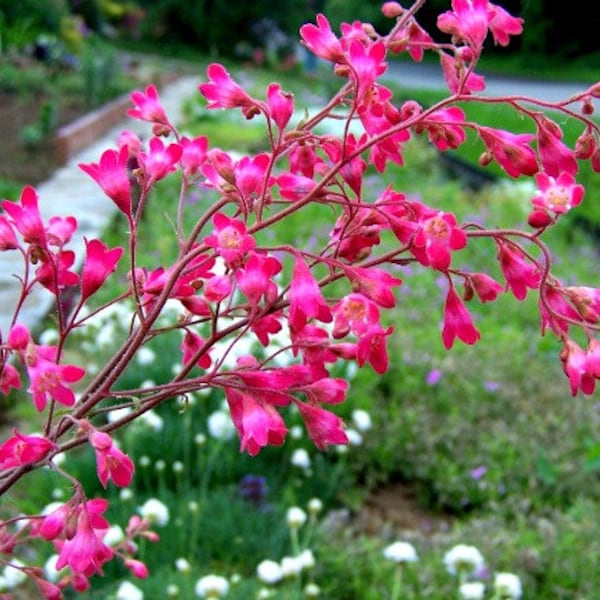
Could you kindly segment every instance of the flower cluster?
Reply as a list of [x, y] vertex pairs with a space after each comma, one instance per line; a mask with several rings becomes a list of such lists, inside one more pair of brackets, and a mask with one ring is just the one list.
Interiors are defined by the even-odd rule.
[[[127, 223], [128, 238], [112, 249], [99, 239], [88, 239], [81, 254], [70, 247], [79, 223], [71, 216], [42, 217], [37, 190], [27, 185], [17, 201], [3, 200], [0, 218], [0, 251], [22, 254], [21, 294], [9, 330], [0, 332], [0, 389], [5, 395], [15, 389], [26, 391], [40, 418], [40, 434], [17, 431], [0, 445], [0, 495], [44, 464], [73, 480], [57, 466], [56, 456], [75, 447], [86, 446], [95, 456], [100, 485], [129, 486], [136, 467], [114, 440], [111, 432], [151, 413], [158, 405], [208, 388], [222, 393], [227, 410], [211, 420], [211, 435], [225, 439], [235, 429], [243, 451], [256, 456], [266, 445], [282, 445], [287, 438], [286, 412], [297, 411], [317, 449], [351, 443], [350, 430], [334, 410], [346, 400], [349, 382], [333, 373], [345, 361], [383, 375], [389, 368], [388, 345], [397, 304], [396, 290], [404, 285], [395, 267], [417, 264], [434, 272], [444, 282], [441, 339], [448, 350], [458, 341], [472, 346], [482, 337], [469, 305], [491, 303], [506, 292], [523, 301], [529, 294], [537, 295], [542, 328], [555, 334], [572, 393], [591, 394], [600, 375], [600, 289], [564, 284], [552, 275], [552, 254], [543, 240], [545, 232], [584, 201], [584, 191], [576, 178], [582, 161], [600, 172], [600, 129], [590, 117], [591, 98], [600, 96], [598, 84], [553, 106], [530, 98], [482, 98], [486, 78], [477, 73], [478, 60], [488, 36], [502, 46], [522, 31], [522, 21], [488, 0], [453, 0], [451, 9], [438, 16], [437, 26], [452, 42], [439, 45], [415, 20], [420, 1], [407, 11], [395, 2], [385, 2], [382, 12], [393, 20], [390, 33], [382, 36], [367, 23], [343, 23], [338, 36], [323, 13], [300, 29], [302, 44], [328, 64], [342, 85], [322, 109], [295, 122], [295, 96], [272, 82], [261, 99], [249, 94], [221, 64], [211, 64], [199, 89], [209, 109], [239, 110], [246, 119], [262, 119], [267, 133], [267, 149], [246, 157], [212, 147], [205, 136], [187, 137], [168, 119], [154, 85], [132, 94], [131, 118], [147, 121], [153, 134], [146, 142], [127, 130], [96, 162], [79, 166], [97, 183]], [[419, 201], [390, 186], [381, 191], [365, 183], [366, 174], [404, 165], [403, 146], [410, 138], [423, 136], [442, 153], [458, 148], [466, 141], [468, 132], [482, 145], [481, 165], [494, 161], [511, 177], [535, 177], [537, 188], [528, 220], [519, 231], [461, 222], [455, 212], [433, 199]], [[81, 483], [73, 482], [74, 496], [49, 514], [18, 517], [24, 523], [2, 547], [8, 553], [34, 537], [55, 544], [58, 568], [70, 570], [57, 586], [40, 577], [35, 569], [23, 569], [51, 599], [68, 584], [78, 591], [115, 556], [136, 576], [145, 576], [144, 566], [133, 558], [135, 535], [156, 539], [142, 515], [132, 516], [122, 548], [105, 543], [107, 500], [87, 498]], [[390, 55], [405, 53], [418, 62], [426, 52], [437, 54], [450, 94], [428, 109], [411, 100], [398, 106], [390, 89], [381, 83]], [[171, 176], [181, 183], [180, 202], [172, 221], [177, 250], [176, 258], [149, 265], [139, 262], [138, 238], [155, 184]], [[129, 302], [133, 309], [124, 311], [127, 329], [104, 364], [92, 370], [70, 363], [69, 345], [76, 332], [93, 325], [95, 315]], [[147, 343], [174, 330], [181, 335], [181, 369], [167, 382], [123, 390], [121, 376], [132, 362], [148, 360]], [[299, 248], [293, 241], [270, 245], [268, 232], [309, 207], [329, 230], [320, 249]], [[56, 344], [42, 343], [18, 320], [24, 301], [39, 286], [55, 297]], [[531, 125], [532, 133], [514, 133], [471, 122], [458, 104], [478, 100], [506, 105]], [[485, 273], [460, 266], [461, 251], [486, 243], [496, 247], [496, 260]], [[214, 198], [189, 226], [184, 198], [191, 189], [210, 190]], [[119, 267], [126, 270], [121, 294], [94, 304], [100, 290]], [[579, 120], [584, 131], [571, 149], [562, 138], [561, 114]], [[448, 569], [478, 568], [477, 555], [447, 558]], [[331, 119], [345, 123], [341, 134], [319, 134], [317, 126]], [[199, 586], [206, 598], [224, 593], [214, 579]], [[288, 341], [273, 352], [269, 343], [280, 336]], [[557, 118], [544, 115], [539, 107], [556, 109]], [[357, 416], [360, 427], [370, 427], [363, 414]], [[175, 306], [176, 319], [163, 320]], [[284, 364], [278, 359], [284, 352], [292, 358]]]

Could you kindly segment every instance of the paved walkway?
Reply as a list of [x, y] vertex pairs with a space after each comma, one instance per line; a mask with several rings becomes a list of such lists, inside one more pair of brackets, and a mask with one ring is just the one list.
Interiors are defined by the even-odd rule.
[[[97, 162], [105, 149], [116, 147], [116, 139], [125, 128], [133, 131], [143, 138], [148, 138], [151, 131], [151, 124], [124, 117], [124, 122], [112, 129], [95, 142], [76, 154], [47, 181], [35, 186], [39, 196], [40, 210], [44, 218], [56, 215], [64, 216], [71, 215], [77, 219], [79, 227], [70, 245], [78, 256], [83, 256], [84, 238], [96, 237], [106, 228], [115, 212], [115, 207], [93, 180], [78, 167], [79, 163]], [[20, 291], [19, 283], [12, 275], [22, 273], [22, 260], [17, 252], [1, 252], [0, 257], [0, 330], [5, 338], [13, 316], [12, 312]], [[180, 119], [182, 102], [197, 93], [202, 74], [195, 76], [185, 76], [170, 84], [160, 92], [160, 99], [171, 120], [176, 124]], [[52, 296], [46, 290], [38, 288], [30, 296], [19, 316], [19, 321], [31, 328], [39, 324], [52, 307]]]
[[[130, 129], [142, 137], [148, 137], [151, 128], [148, 123], [127, 119], [94, 143], [72, 157], [65, 166], [59, 169], [51, 179], [36, 187], [40, 198], [40, 207], [44, 217], [55, 215], [72, 215], [78, 219], [79, 227], [71, 245], [78, 255], [83, 256], [84, 238], [96, 237], [108, 224], [115, 211], [114, 205], [91, 178], [79, 169], [78, 163], [97, 162], [104, 149], [115, 146], [117, 135], [125, 129]], [[564, 99], [590, 84], [538, 83], [532, 80], [521, 80], [517, 81], [496, 77], [487, 77], [487, 93], [497, 95], [517, 94], [537, 97], [550, 101]], [[0, 330], [5, 337], [12, 318], [12, 311], [19, 293], [19, 285], [12, 273], [22, 273], [21, 257], [15, 252], [0, 253]], [[386, 76], [409, 88], [446, 89], [439, 68], [434, 65], [406, 63], [392, 63]], [[160, 94], [161, 101], [171, 119], [176, 123], [180, 118], [183, 100], [196, 94], [202, 75], [200, 71], [197, 75], [183, 77], [162, 90]], [[42, 289], [31, 295], [19, 317], [19, 321], [30, 327], [37, 325], [48, 313], [52, 305], [52, 296]]]

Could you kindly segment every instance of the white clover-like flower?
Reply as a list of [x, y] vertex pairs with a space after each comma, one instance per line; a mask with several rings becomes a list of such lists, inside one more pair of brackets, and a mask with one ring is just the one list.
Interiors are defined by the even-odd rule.
[[266, 559], [257, 565], [257, 577], [262, 582], [269, 585], [273, 585], [279, 582], [283, 577], [283, 573], [279, 563], [272, 560]]
[[290, 428], [289, 432], [290, 438], [295, 440], [299, 440], [303, 438], [304, 434], [304, 431], [301, 425], [294, 425]]
[[162, 472], [164, 471], [166, 467], [166, 463], [164, 460], [160, 459], [158, 459], [155, 463], [154, 467], [157, 472]]
[[143, 592], [137, 587], [129, 581], [123, 581], [119, 586], [116, 595], [116, 600], [143, 600], [144, 596]]
[[295, 529], [300, 528], [306, 522], [307, 518], [307, 514], [302, 508], [298, 507], [290, 507], [287, 512], [286, 517], [286, 521], [289, 528]]
[[162, 527], [169, 523], [169, 510], [167, 506], [157, 499], [151, 498], [146, 501], [138, 510], [142, 518], [146, 519], [152, 523]]
[[313, 552], [309, 549], [305, 549], [299, 554], [298, 558], [302, 566], [302, 569], [311, 569], [316, 565], [316, 561]]
[[189, 572], [191, 568], [191, 566], [189, 562], [186, 558], [182, 557], [181, 557], [175, 560], [175, 567], [178, 572], [185, 573]]
[[370, 414], [366, 411], [362, 409], [357, 409], [352, 412], [352, 420], [356, 428], [360, 432], [366, 432], [372, 428], [372, 422]]
[[304, 591], [306, 598], [316, 598], [320, 596], [321, 592], [321, 591], [320, 587], [316, 584], [312, 582], [310, 582], [305, 586]]
[[385, 547], [382, 553], [385, 558], [399, 564], [418, 561], [418, 556], [416, 550], [410, 543], [402, 541], [397, 541]]
[[320, 499], [315, 497], [311, 499], [308, 503], [308, 508], [309, 512], [313, 515], [317, 515], [318, 514], [322, 511], [323, 507], [323, 503]]
[[179, 461], [174, 461], [172, 465], [172, 469], [174, 473], [179, 474], [183, 473], [184, 469], [184, 465], [183, 462]]
[[141, 366], [147, 366], [152, 364], [156, 359], [156, 354], [153, 350], [146, 346], [142, 346], [144, 347], [139, 348], [135, 356], [137, 363]]
[[282, 558], [281, 563], [281, 570], [284, 578], [294, 577], [299, 575], [303, 569], [303, 565], [302, 561], [299, 556], [291, 557], [287, 556]]
[[116, 546], [120, 543], [125, 539], [125, 534], [122, 528], [118, 525], [112, 525], [107, 529], [105, 534], [103, 538], [103, 542], [107, 545], [112, 547]]
[[224, 597], [229, 592], [229, 582], [224, 577], [216, 575], [210, 574], [199, 579], [196, 583], [195, 588], [195, 592], [197, 596], [203, 598], [216, 599]]
[[16, 558], [11, 558], [10, 561], [11, 564], [7, 564], [2, 573], [1, 577], [4, 584], [5, 588], [11, 590], [23, 584], [28, 578], [27, 574], [21, 568], [26, 566], [23, 562]]
[[256, 595], [257, 600], [267, 600], [273, 597], [275, 595], [274, 594], [273, 590], [266, 588], [262, 588], [258, 591], [257, 596]]
[[[62, 571], [59, 572], [56, 567], [59, 558], [59, 554], [53, 554], [45, 561], [43, 569], [45, 578], [52, 583], [56, 583], [61, 577]], [[62, 570], [66, 572], [66, 568]]]
[[345, 432], [347, 436], [349, 444], [353, 446], [360, 446], [363, 442], [363, 438], [361, 434], [356, 430], [351, 428], [346, 428]]
[[115, 409], [108, 412], [106, 416], [108, 423], [113, 423], [125, 417], [132, 412], [133, 409], [130, 407], [124, 407]]
[[472, 574], [478, 571], [484, 566], [485, 562], [483, 556], [475, 546], [462, 544], [458, 544], [451, 548], [444, 556], [444, 563], [448, 572], [453, 575], [460, 573]]
[[208, 431], [212, 438], [221, 441], [227, 441], [232, 439], [235, 434], [235, 428], [229, 414], [221, 410], [217, 410], [208, 416], [207, 425]]
[[129, 488], [122, 488], [119, 493], [119, 497], [121, 501], [128, 501], [132, 499], [134, 495], [134, 491]]
[[298, 448], [292, 453], [291, 460], [291, 464], [304, 470], [308, 470], [311, 465], [311, 461], [310, 456], [306, 449], [302, 448]]
[[199, 433], [194, 436], [194, 443], [198, 446], [202, 446], [206, 443], [207, 439], [205, 435], [203, 433]]
[[180, 590], [178, 586], [175, 584], [169, 584], [166, 589], [166, 594], [168, 598], [178, 598], [180, 594]]
[[157, 433], [161, 432], [164, 426], [164, 422], [163, 418], [158, 415], [155, 411], [151, 410], [140, 415], [136, 422], [142, 425], [146, 426], [150, 428]]
[[515, 574], [508, 572], [499, 572], [495, 574], [494, 583], [494, 592], [501, 598], [507, 600], [519, 600], [522, 595], [522, 586], [520, 578]]
[[483, 600], [485, 593], [485, 585], [483, 582], [476, 581], [472, 582], [468, 582], [462, 583], [459, 587], [459, 594], [462, 600]]

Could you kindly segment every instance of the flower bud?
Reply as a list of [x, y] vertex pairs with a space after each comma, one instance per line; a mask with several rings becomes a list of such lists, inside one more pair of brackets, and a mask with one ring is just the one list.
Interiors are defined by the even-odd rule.
[[404, 10], [398, 2], [394, 2], [390, 1], [391, 2], [385, 2], [382, 7], [382, 14], [386, 17], [391, 18], [395, 18], [400, 16], [403, 14]]

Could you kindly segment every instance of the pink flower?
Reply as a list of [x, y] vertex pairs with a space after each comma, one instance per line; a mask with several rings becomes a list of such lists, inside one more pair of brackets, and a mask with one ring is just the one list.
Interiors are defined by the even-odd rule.
[[571, 320], [579, 321], [579, 314], [567, 300], [561, 288], [557, 289], [555, 286], [545, 285], [543, 296], [545, 303], [540, 299], [541, 329], [543, 335], [548, 326], [559, 338], [569, 330], [569, 322], [561, 317]]
[[451, 252], [459, 250], [465, 247], [467, 242], [467, 237], [463, 229], [457, 226], [456, 218], [453, 214], [441, 212], [422, 220], [414, 238], [412, 250], [417, 258], [423, 263], [439, 270], [446, 270], [450, 267], [451, 259]]
[[314, 318], [322, 322], [330, 322], [332, 318], [331, 310], [324, 298], [318, 284], [305, 261], [300, 255], [296, 255], [288, 297], [290, 303], [288, 317], [289, 325], [294, 332], [302, 329], [310, 319]]
[[92, 524], [87, 508], [83, 507], [77, 519], [77, 526], [74, 536], [62, 542], [56, 566], [57, 572], [68, 566], [77, 574], [81, 574], [88, 577], [96, 573], [102, 574], [102, 566], [113, 557], [113, 550], [102, 541], [102, 532], [95, 529]]
[[452, 11], [447, 11], [439, 15], [437, 19], [437, 25], [440, 30], [451, 35], [455, 44], [464, 40], [477, 51], [480, 50], [487, 35], [488, 29], [488, 0], [452, 0]]
[[485, 303], [490, 301], [494, 301], [504, 290], [501, 284], [485, 273], [474, 273], [469, 276], [469, 284], [478, 296], [481, 302]]
[[209, 302], [221, 302], [230, 295], [233, 289], [233, 284], [230, 276], [226, 275], [216, 275], [206, 279], [203, 289], [203, 297]]
[[477, 342], [480, 338], [480, 334], [473, 324], [472, 317], [452, 285], [448, 291], [444, 308], [444, 315], [442, 337], [445, 348], [449, 349], [453, 346], [454, 342], [457, 337], [465, 343], [471, 345]]
[[557, 216], [566, 213], [572, 208], [579, 205], [582, 201], [584, 193], [584, 187], [576, 183], [573, 175], [567, 172], [561, 172], [557, 179], [544, 172], [539, 172], [535, 177], [538, 188], [536, 195], [531, 200], [534, 209], [545, 212], [550, 212]]
[[386, 56], [386, 52], [385, 45], [381, 42], [374, 43], [367, 47], [358, 40], [354, 40], [349, 47], [349, 55], [350, 77], [354, 83], [356, 90], [356, 102], [357, 106], [363, 105], [371, 91], [378, 76], [384, 73], [387, 68], [387, 64], [384, 60]]
[[70, 241], [73, 234], [77, 227], [77, 221], [73, 216], [64, 217], [54, 216], [49, 219], [46, 229], [47, 244], [62, 247]]
[[204, 239], [204, 243], [208, 246], [216, 249], [217, 253], [224, 259], [229, 266], [239, 265], [243, 260], [248, 252], [253, 249], [256, 245], [253, 237], [247, 233], [245, 224], [240, 220], [231, 218], [224, 214], [220, 213], [216, 213], [213, 218], [214, 232]]
[[379, 325], [380, 313], [376, 304], [361, 293], [352, 293], [345, 296], [335, 304], [332, 310], [334, 317], [333, 337], [340, 338], [346, 335], [351, 331], [359, 337], [367, 331], [372, 325]]
[[440, 109], [430, 114], [419, 125], [423, 125], [428, 133], [429, 140], [441, 151], [445, 151], [450, 148], [455, 149], [459, 147], [466, 139], [466, 135], [462, 126], [465, 121], [465, 115], [463, 110], [458, 107], [449, 107], [451, 108]]
[[266, 96], [269, 109], [269, 113], [271, 117], [275, 122], [280, 131], [284, 130], [293, 114], [294, 108], [294, 99], [292, 94], [286, 92], [282, 92], [280, 84], [275, 83], [271, 83], [267, 88]]
[[211, 82], [200, 84], [199, 89], [202, 94], [209, 102], [207, 106], [208, 109], [219, 108], [229, 108], [240, 107], [246, 118], [251, 118], [260, 111], [259, 103], [248, 95], [231, 77], [225, 68], [221, 64], [213, 63], [207, 67], [207, 76]]
[[492, 156], [510, 177], [517, 177], [521, 175], [534, 175], [539, 169], [536, 154], [529, 144], [536, 137], [532, 134], [514, 134], [507, 131], [485, 127], [479, 127], [478, 132], [488, 151]]
[[205, 348], [205, 341], [201, 336], [187, 328], [186, 328], [181, 345], [182, 357], [182, 361], [184, 365], [189, 364], [194, 358], [200, 350], [204, 348], [205, 351], [199, 354], [195, 364], [201, 368], [207, 369], [211, 366], [212, 361], [207, 348]]
[[3, 470], [36, 463], [42, 460], [49, 452], [57, 447], [55, 443], [45, 437], [21, 434], [17, 429], [14, 429], [14, 436], [6, 440], [0, 447], [0, 470]]
[[540, 282], [540, 274], [536, 265], [529, 262], [521, 250], [516, 246], [502, 242], [498, 242], [498, 258], [503, 275], [506, 278], [507, 286], [518, 300], [523, 300], [527, 294], [527, 288], [534, 289], [538, 289]]
[[274, 335], [281, 331], [282, 327], [277, 315], [267, 315], [257, 320], [253, 319], [250, 328], [264, 347], [269, 346], [269, 335]]
[[511, 16], [505, 9], [498, 5], [488, 2], [489, 28], [496, 44], [503, 46], [507, 46], [510, 42], [509, 35], [521, 35], [523, 28], [523, 19]]
[[306, 47], [312, 52], [323, 59], [333, 62], [342, 63], [346, 63], [346, 57], [342, 46], [339, 40], [333, 33], [328, 20], [324, 15], [318, 14], [316, 18], [317, 25], [311, 24], [305, 24], [300, 29], [300, 34]]
[[169, 121], [159, 99], [157, 88], [153, 85], [148, 85], [145, 92], [137, 91], [131, 92], [131, 99], [136, 107], [127, 111], [128, 116], [142, 120], [170, 127]]
[[306, 427], [309, 436], [318, 449], [326, 449], [328, 445], [348, 444], [348, 438], [344, 430], [344, 426], [342, 420], [334, 414], [318, 406], [313, 404], [296, 401], [296, 405], [299, 410]]
[[446, 83], [451, 93], [455, 94], [459, 93], [464, 94], [469, 94], [473, 92], [481, 91], [485, 89], [485, 79], [484, 77], [466, 69], [464, 63], [450, 56], [443, 51], [440, 55], [440, 62]]
[[132, 209], [131, 186], [128, 169], [129, 152], [127, 146], [123, 145], [119, 151], [110, 149], [103, 152], [99, 163], [79, 164], [79, 168], [92, 177], [110, 199], [117, 205], [118, 209], [126, 215], [130, 215]]
[[345, 270], [349, 279], [352, 283], [354, 291], [361, 293], [381, 306], [385, 308], [392, 308], [395, 304], [395, 300], [394, 293], [391, 288], [402, 284], [402, 280], [391, 275], [382, 269], [374, 267], [365, 268], [355, 267], [346, 267]]
[[89, 435], [90, 443], [96, 452], [97, 477], [106, 490], [108, 480], [112, 479], [115, 485], [119, 487], [127, 487], [131, 482], [135, 468], [132, 460], [115, 445], [112, 439], [108, 434], [93, 429]]
[[105, 244], [97, 239], [89, 240], [85, 239], [86, 255], [82, 268], [81, 281], [81, 286], [82, 300], [85, 300], [95, 293], [104, 283], [110, 274], [116, 270], [117, 264], [123, 253], [123, 248], [119, 247], [109, 250]]
[[145, 176], [145, 184], [147, 187], [162, 179], [171, 172], [175, 170], [182, 154], [182, 148], [180, 144], [172, 143], [165, 147], [161, 139], [156, 136], [150, 139], [148, 152], [140, 152], [138, 157]]
[[287, 431], [284, 421], [273, 405], [261, 400], [258, 395], [247, 394], [228, 386], [225, 391], [233, 422], [238, 432], [241, 442], [241, 450], [246, 451], [252, 456], [257, 455], [263, 447], [269, 444], [278, 446], [283, 444]]
[[47, 255], [45, 260], [36, 270], [36, 280], [43, 286], [54, 294], [58, 293], [66, 287], [77, 285], [79, 282], [79, 276], [73, 271], [69, 270], [73, 265], [75, 261], [75, 253], [71, 250], [58, 252], [56, 255]]
[[32, 394], [34, 404], [38, 411], [43, 411], [49, 398], [54, 400], [65, 406], [72, 406], [75, 402], [75, 396], [72, 390], [64, 384], [78, 382], [85, 374], [85, 370], [75, 365], [60, 365], [55, 362], [56, 348], [49, 346], [35, 346], [35, 350], [28, 347], [26, 359], [27, 370], [30, 380], [28, 392]]
[[545, 118], [540, 117], [537, 119], [538, 143], [538, 149], [542, 165], [547, 174], [553, 177], [557, 177], [561, 173], [565, 172], [571, 175], [575, 175], [578, 170], [578, 165], [575, 157], [575, 153], [561, 141], [563, 134], [561, 129], [555, 122]]
[[182, 151], [181, 158], [181, 163], [184, 174], [189, 177], [197, 173], [205, 161], [207, 157], [208, 139], [204, 136], [202, 136], [190, 139], [185, 136], [181, 138], [180, 143]]
[[45, 228], [38, 206], [38, 198], [36, 190], [32, 186], [27, 186], [23, 188], [20, 199], [20, 204], [6, 200], [2, 202], [2, 207], [11, 218], [12, 223], [21, 234], [25, 243], [32, 244], [45, 248], [47, 244]]
[[595, 379], [592, 371], [590, 367], [587, 354], [577, 343], [570, 339], [567, 339], [560, 353], [560, 358], [563, 364], [563, 369], [570, 382], [571, 396], [575, 396], [580, 389], [584, 394], [590, 395], [594, 392], [595, 386]]
[[19, 246], [16, 236], [11, 223], [4, 215], [0, 215], [0, 251], [3, 251], [17, 249]]
[[271, 279], [280, 272], [282, 268], [281, 264], [276, 258], [252, 251], [244, 266], [236, 271], [235, 274], [239, 287], [247, 298], [252, 306], [257, 307], [263, 297], [268, 304], [274, 302], [278, 295], [278, 287]]
[[384, 329], [378, 324], [370, 324], [360, 336], [357, 344], [356, 355], [357, 364], [361, 367], [368, 362], [376, 373], [383, 374], [388, 371], [389, 361], [386, 342], [386, 338], [394, 331], [392, 327]]
[[271, 165], [271, 156], [265, 152], [252, 157], [243, 157], [233, 166], [234, 184], [248, 209], [252, 209], [256, 200], [260, 198], [265, 191], [264, 188], [269, 187], [274, 183], [274, 179], [268, 176], [268, 171]]
[[281, 197], [291, 201], [296, 201], [305, 198], [316, 187], [317, 182], [311, 178], [301, 175], [297, 175], [290, 173], [283, 173], [277, 177], [277, 183], [280, 188], [280, 193]]
[[571, 302], [578, 312], [587, 322], [594, 323], [598, 322], [600, 311], [600, 288], [594, 288], [586, 286], [570, 286], [563, 289], [568, 295]]
[[9, 393], [11, 388], [18, 389], [22, 386], [21, 385], [19, 373], [16, 368], [6, 362], [2, 367], [2, 371], [0, 373], [0, 390], [6, 395]]

